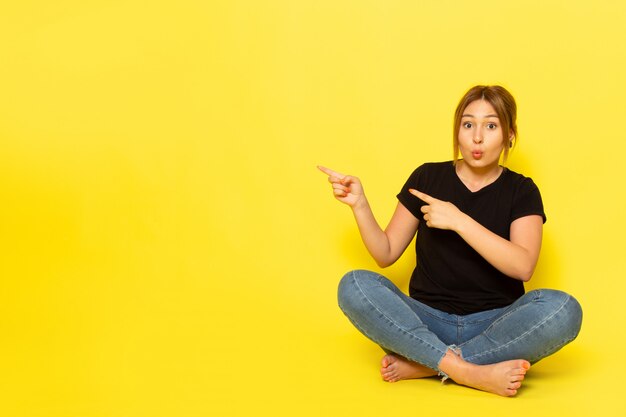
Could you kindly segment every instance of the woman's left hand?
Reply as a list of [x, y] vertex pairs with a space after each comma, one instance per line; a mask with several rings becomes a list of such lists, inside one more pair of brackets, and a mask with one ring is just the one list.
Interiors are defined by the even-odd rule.
[[421, 210], [424, 215], [423, 217], [428, 227], [456, 231], [464, 215], [454, 204], [437, 199], [414, 189], [409, 189], [409, 192], [426, 203], [426, 205], [422, 206]]

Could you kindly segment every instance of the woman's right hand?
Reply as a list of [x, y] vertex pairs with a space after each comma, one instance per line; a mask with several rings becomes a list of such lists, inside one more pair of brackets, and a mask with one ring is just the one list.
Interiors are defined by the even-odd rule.
[[353, 208], [361, 204], [366, 203], [366, 200], [361, 182], [357, 177], [342, 174], [322, 166], [318, 166], [318, 169], [328, 175], [328, 181], [332, 184], [334, 197], [341, 202], [348, 205]]

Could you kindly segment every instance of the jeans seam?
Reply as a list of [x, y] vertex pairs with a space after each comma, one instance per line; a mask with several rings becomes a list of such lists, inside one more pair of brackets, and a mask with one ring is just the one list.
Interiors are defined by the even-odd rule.
[[[566, 338], [561, 342], [544, 351], [540, 354], [538, 355], [539, 360], [540, 359], [545, 357], [557, 351], [574, 340], [578, 336], [575, 336], [571, 338]], [[538, 360], [538, 359], [532, 358], [533, 359], [529, 359], [528, 358], [529, 362], [534, 362]]]
[[[416, 336], [410, 331], [406, 330], [401, 327], [393, 320], [389, 317], [384, 314], [369, 298], [362, 289], [357, 280], [352, 276], [355, 285], [370, 305], [390, 323], [398, 329], [403, 332], [410, 335], [421, 343], [438, 352], [445, 356], [446, 352], [440, 350], [436, 347]], [[387, 287], [383, 286], [386, 290], [390, 290]]]
[[[467, 321], [463, 321], [464, 325], [476, 325], [485, 322], [489, 322], [489, 321], [493, 322], [494, 320], [493, 316], [497, 316], [497, 314], [493, 314], [495, 315], [482, 319]], [[501, 317], [499, 317], [495, 319], [497, 320]]]
[[[545, 323], [551, 319], [562, 310], [571, 297], [568, 295], [566, 299], [558, 309], [554, 311], [554, 313], [547, 317], [539, 323], [534, 326], [530, 329], [522, 334], [506, 343], [499, 346], [493, 349], [480, 353], [474, 355], [470, 357], [465, 359], [471, 362], [472, 359], [481, 357], [503, 349], [516, 342], [523, 338]], [[515, 311], [530, 304], [525, 304], [515, 309], [500, 318], [499, 320], [505, 317], [514, 311]], [[487, 338], [487, 330], [483, 333]], [[496, 324], [494, 323], [492, 326]]]
[[[504, 314], [496, 319], [485, 331], [485, 332], [490, 328], [500, 321], [512, 314], [516, 312], [521, 308], [525, 307], [526, 306], [531, 303], [527, 303], [529, 304], [524, 304], [508, 311]], [[540, 298], [541, 298], [541, 294], [540, 290], [533, 290], [535, 293], [535, 295], [531, 301], [534, 301]]]
[[418, 300], [415, 300], [421, 303], [419, 304], [415, 304], [415, 307], [420, 309], [422, 312], [430, 317], [435, 319], [439, 321], [446, 322], [444, 323], [453, 325], [457, 323], [453, 320], [449, 320], [436, 315], [437, 314], [432, 314], [432, 313], [425, 309], [420, 305], [421, 304], [424, 304]]

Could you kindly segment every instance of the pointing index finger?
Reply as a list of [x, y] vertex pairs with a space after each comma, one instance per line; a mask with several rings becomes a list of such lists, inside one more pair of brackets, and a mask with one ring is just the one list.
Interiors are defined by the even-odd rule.
[[428, 204], [430, 204], [436, 199], [424, 193], [414, 189], [409, 189], [409, 192]]
[[325, 167], [318, 165], [317, 168], [321, 171], [330, 176], [335, 177], [339, 179], [343, 179], [345, 176], [346, 175], [337, 172]]

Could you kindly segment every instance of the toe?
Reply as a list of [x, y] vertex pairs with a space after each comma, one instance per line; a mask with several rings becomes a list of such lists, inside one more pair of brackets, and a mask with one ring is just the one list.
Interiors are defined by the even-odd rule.
[[383, 373], [383, 378], [388, 379], [394, 379], [398, 378], [398, 374], [397, 374], [394, 372], [388, 372], [384, 374]]
[[396, 361], [396, 358], [392, 355], [385, 355], [382, 359], [381, 364], [384, 369]]
[[510, 381], [520, 381], [524, 379], [525, 377], [525, 375], [523, 374], [512, 374], [508, 376], [508, 377]]
[[385, 380], [395, 377], [396, 375], [395, 371], [387, 369], [383, 370], [385, 371], [381, 371], [381, 375], [382, 375]]
[[525, 368], [514, 368], [508, 373], [511, 375], [525, 375], [527, 371]]
[[523, 381], [525, 377], [523, 374], [521, 375], [513, 375], [511, 379], [512, 382]]
[[505, 391], [505, 396], [515, 396], [517, 394], [517, 390], [513, 389], [508, 389], [506, 390]]
[[383, 374], [383, 379], [388, 382], [395, 382], [396, 378], [397, 379], [395, 375], [391, 374]]

